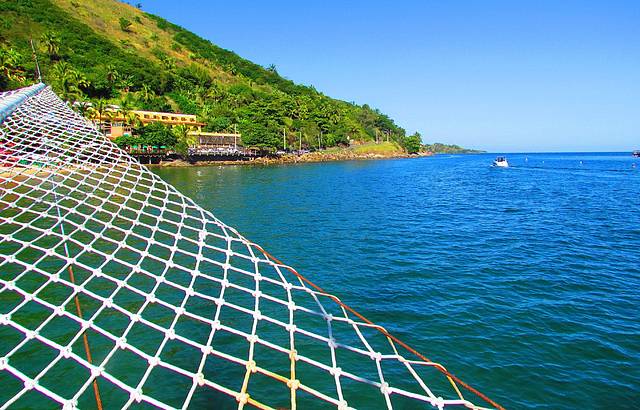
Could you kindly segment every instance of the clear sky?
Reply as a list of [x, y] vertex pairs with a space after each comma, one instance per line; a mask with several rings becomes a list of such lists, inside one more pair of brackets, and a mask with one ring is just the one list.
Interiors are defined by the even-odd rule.
[[640, 148], [640, 1], [506, 0], [402, 0], [392, 1], [360, 0], [288, 1], [282, 0], [260, 1], [142, 0], [143, 10], [157, 14], [261, 65], [275, 64], [280, 74], [298, 83], [310, 84], [330, 96], [379, 108], [409, 132], [420, 131], [426, 142], [439, 141], [496, 152], [536, 151], [627, 151]]

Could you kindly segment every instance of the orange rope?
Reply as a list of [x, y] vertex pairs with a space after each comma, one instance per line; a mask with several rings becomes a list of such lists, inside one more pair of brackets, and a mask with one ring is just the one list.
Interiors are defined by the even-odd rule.
[[[333, 295], [327, 293], [319, 286], [315, 284], [296, 271], [295, 269], [284, 264], [280, 260], [273, 256], [257, 244], [252, 244], [258, 249], [269, 259], [276, 263], [285, 267], [296, 276], [320, 292], [327, 294], [331, 299], [366, 323], [374, 326], [382, 333], [424, 361], [435, 363], [396, 337], [392, 335], [385, 329], [375, 324], [349, 306], [345, 304]], [[435, 367], [442, 373], [462, 386], [499, 410], [506, 410], [500, 405], [479, 391], [448, 371], [448, 370], [439, 364]]]
[[[93, 388], [97, 406], [98, 410], [103, 410], [97, 378], [93, 380]], [[93, 363], [88, 339], [88, 336], [86, 330], [83, 334], [83, 341], [85, 352], [87, 357], [87, 361], [91, 364]], [[80, 302], [77, 293], [74, 297], [74, 300], [77, 314], [80, 319], [84, 319], [83, 318]], [[71, 282], [75, 285], [75, 279], [72, 267], [70, 264], [68, 268]]]

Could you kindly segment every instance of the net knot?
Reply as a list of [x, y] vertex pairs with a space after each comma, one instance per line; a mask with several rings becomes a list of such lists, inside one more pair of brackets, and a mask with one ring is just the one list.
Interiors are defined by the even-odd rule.
[[431, 399], [431, 402], [432, 406], [436, 407], [441, 410], [443, 410], [445, 405], [444, 400], [442, 397], [436, 397], [435, 399]]
[[77, 400], [67, 400], [63, 405], [63, 410], [74, 410], [78, 408], [77, 405]]
[[0, 325], [7, 325], [10, 323], [11, 319], [11, 315], [9, 314], [4, 314], [0, 315]]
[[38, 382], [37, 380], [33, 380], [29, 379], [24, 382], [25, 389], [30, 390], [31, 390], [40, 384]]
[[328, 341], [328, 345], [331, 349], [335, 349], [337, 346], [337, 344], [334, 338], [332, 336]]
[[249, 360], [246, 365], [246, 369], [252, 373], [256, 373], [257, 371], [257, 366], [255, 361], [253, 360]]
[[4, 357], [1, 357], [0, 360], [0, 371], [4, 371], [7, 367], [8, 365], [9, 359]]
[[243, 405], [247, 403], [249, 399], [249, 394], [245, 393], [240, 393], [236, 395], [236, 399], [239, 403]]
[[204, 374], [200, 372], [195, 375], [194, 376], [194, 380], [199, 386], [203, 386], [205, 383], [205, 379]]
[[297, 390], [300, 386], [301, 385], [300, 380], [296, 379], [294, 380], [290, 380], [287, 382], [287, 386], [291, 389], [293, 390]]
[[116, 344], [117, 347], [121, 349], [125, 349], [127, 345], [127, 339], [124, 337], [120, 337], [122, 338], [117, 339]]
[[104, 369], [103, 367], [93, 366], [91, 369], [91, 371], [92, 377], [96, 378], [103, 375]]
[[391, 392], [390, 391], [389, 385], [387, 382], [383, 382], [381, 385], [380, 389], [382, 393], [382, 394], [387, 395]]
[[347, 410], [349, 409], [347, 401], [343, 400], [338, 403], [338, 410]]
[[131, 392], [131, 398], [138, 403], [139, 403], [142, 401], [142, 397], [143, 393], [141, 388], [139, 388]]

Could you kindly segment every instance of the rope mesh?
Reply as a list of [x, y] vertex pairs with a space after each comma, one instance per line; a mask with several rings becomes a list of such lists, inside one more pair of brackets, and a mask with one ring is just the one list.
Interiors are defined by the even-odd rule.
[[[464, 398], [440, 365], [422, 359], [399, 347], [384, 330], [356, 316], [334, 297], [309, 285], [302, 277], [174, 189], [107, 140], [47, 88], [42, 87], [13, 105], [0, 130], [0, 407], [88, 407], [125, 408], [149, 405], [161, 408], [231, 407], [290, 408], [421, 407], [457, 405], [478, 408]], [[0, 107], [7, 107], [20, 93], [0, 93]]]

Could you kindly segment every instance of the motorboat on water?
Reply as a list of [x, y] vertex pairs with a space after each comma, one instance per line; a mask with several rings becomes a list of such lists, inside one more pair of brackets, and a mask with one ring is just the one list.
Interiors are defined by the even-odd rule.
[[632, 154], [635, 157], [640, 157], [640, 150], [635, 150], [637, 151], [633, 151]]
[[508, 161], [507, 161], [506, 157], [502, 156], [498, 156], [493, 162], [493, 166], [496, 167], [509, 167]]

